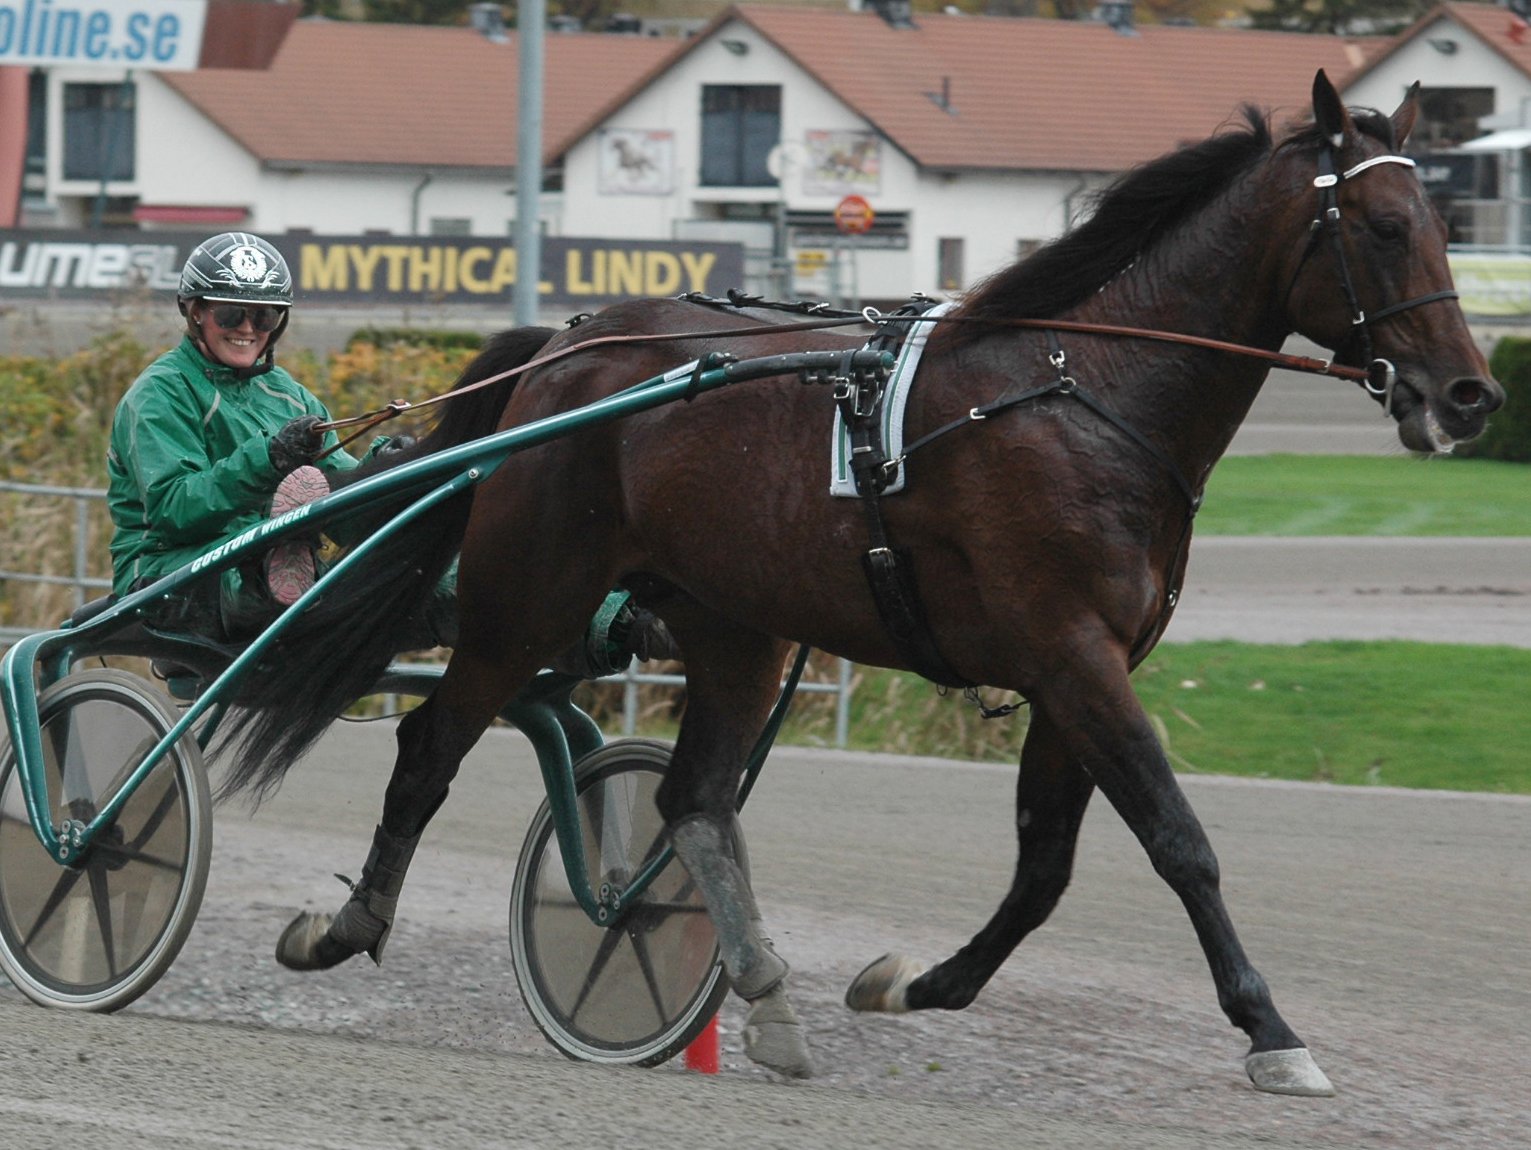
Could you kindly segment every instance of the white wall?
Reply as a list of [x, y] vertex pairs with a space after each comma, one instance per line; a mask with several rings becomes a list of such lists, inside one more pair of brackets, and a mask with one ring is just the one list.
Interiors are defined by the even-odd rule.
[[[1342, 93], [1347, 103], [1373, 107], [1390, 114], [1402, 100], [1409, 86], [1417, 80], [1425, 87], [1494, 87], [1496, 113], [1517, 109], [1523, 99], [1531, 96], [1531, 79], [1487, 45], [1476, 34], [1445, 15]], [[1451, 40], [1457, 45], [1455, 53], [1445, 54], [1428, 43], [1432, 40]]]
[[[246, 208], [251, 214], [243, 225], [255, 231], [280, 232], [296, 228], [334, 234], [352, 234], [375, 229], [403, 235], [410, 232], [412, 200], [423, 174], [418, 171], [315, 170], [297, 171], [267, 169], [237, 141], [151, 72], [134, 75], [137, 91], [135, 179], [110, 182], [109, 196], [136, 196], [142, 204]], [[470, 219], [473, 235], [504, 235], [515, 213], [510, 178], [504, 173], [436, 171], [419, 194], [418, 230], [428, 232], [431, 217]], [[63, 179], [63, 85], [67, 83], [121, 83], [122, 71], [56, 68], [50, 74], [49, 93], [47, 198], [52, 202], [94, 199], [100, 182]], [[560, 197], [553, 195], [544, 208], [555, 235]], [[66, 218], [58, 222], [78, 225], [86, 220]]]
[[[594, 131], [572, 147], [565, 160], [564, 234], [655, 239], [670, 239], [677, 221], [715, 216], [723, 203], [784, 203], [789, 210], [831, 211], [843, 192], [807, 192], [802, 177], [803, 142], [808, 131], [871, 129], [869, 124], [748, 25], [731, 21], [598, 127], [606, 129], [667, 129], [674, 133], [673, 193], [667, 195], [601, 194], [599, 190], [599, 135]], [[925, 172], [885, 138], [881, 147], [881, 183], [877, 191], [864, 194], [876, 212], [909, 212], [908, 250], [862, 250], [855, 255], [857, 288], [861, 297], [899, 298], [916, 289], [937, 295], [937, 247], [940, 237], [964, 237], [968, 283], [1014, 260], [1018, 239], [1051, 239], [1063, 231], [1066, 198], [1080, 189], [1081, 177], [1072, 173]], [[778, 84], [782, 86], [781, 136], [786, 157], [780, 188], [713, 188], [699, 185], [701, 89], [706, 84]], [[799, 289], [827, 286], [827, 279], [799, 280]], [[725, 41], [747, 46], [743, 56], [727, 50]]]

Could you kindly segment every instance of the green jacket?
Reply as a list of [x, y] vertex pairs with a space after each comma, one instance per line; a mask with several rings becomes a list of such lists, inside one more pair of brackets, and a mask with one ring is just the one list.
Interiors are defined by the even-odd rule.
[[[227, 368], [206, 360], [188, 337], [178, 346], [159, 357], [135, 381], [115, 411], [108, 455], [108, 507], [116, 530], [111, 545], [114, 592], [124, 595], [139, 579], [166, 575], [219, 543], [264, 520], [281, 475], [270, 464], [267, 440], [291, 419], [309, 413], [330, 419], [324, 405], [280, 367], [244, 381]], [[336, 472], [357, 467], [357, 460], [337, 450], [317, 465]], [[326, 447], [338, 442], [333, 431], [325, 436]]]

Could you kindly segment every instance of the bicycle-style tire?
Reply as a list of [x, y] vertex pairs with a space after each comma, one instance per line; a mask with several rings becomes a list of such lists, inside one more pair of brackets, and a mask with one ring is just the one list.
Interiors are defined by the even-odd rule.
[[[119, 1010], [149, 989], [171, 965], [193, 926], [202, 899], [212, 848], [212, 803], [200, 749], [190, 733], [178, 741], [134, 791], [119, 814], [72, 867], [64, 867], [45, 851], [31, 828], [13, 748], [0, 736], [0, 966], [22, 993], [41, 1005], [95, 1012]], [[168, 698], [145, 679], [119, 670], [92, 670], [68, 676], [43, 692], [38, 701], [50, 815], [56, 826], [70, 817], [88, 821], [180, 716]]]
[[[682, 1050], [704, 1030], [729, 990], [715, 935], [699, 893], [679, 861], [673, 859], [637, 903], [608, 928], [594, 923], [574, 900], [559, 851], [550, 806], [545, 800], [533, 819], [520, 853], [510, 909], [510, 942], [520, 992], [535, 1022], [553, 1045], [571, 1059], [613, 1065], [657, 1066]], [[653, 798], [671, 754], [669, 745], [645, 739], [618, 739], [590, 753], [574, 766], [580, 825], [589, 877], [597, 892], [604, 881], [623, 887], [667, 842]], [[747, 876], [748, 863], [737, 819], [732, 829], [736, 855]]]

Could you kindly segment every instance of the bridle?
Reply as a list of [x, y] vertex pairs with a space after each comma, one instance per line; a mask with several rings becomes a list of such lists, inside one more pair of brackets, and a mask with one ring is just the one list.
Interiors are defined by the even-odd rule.
[[1438, 301], [1458, 298], [1458, 292], [1448, 288], [1384, 307], [1369, 316], [1360, 306], [1343, 241], [1338, 193], [1340, 184], [1382, 164], [1397, 164], [1413, 168], [1417, 166], [1412, 158], [1395, 154], [1384, 154], [1365, 160], [1342, 172], [1336, 172], [1333, 146], [1327, 143], [1318, 156], [1318, 174], [1312, 182], [1319, 193], [1319, 212], [1310, 226], [1308, 242], [1294, 269], [1283, 299], [1283, 306], [1290, 316], [1290, 298], [1298, 277], [1312, 254], [1327, 235], [1332, 239], [1354, 338], [1358, 342], [1361, 362], [1367, 365], [1365, 378], [1359, 381], [1369, 394], [1383, 402], [1385, 414], [1391, 416], [1393, 395], [1397, 379], [1396, 367], [1388, 360], [1374, 357], [1370, 329], [1373, 324], [1416, 307]]

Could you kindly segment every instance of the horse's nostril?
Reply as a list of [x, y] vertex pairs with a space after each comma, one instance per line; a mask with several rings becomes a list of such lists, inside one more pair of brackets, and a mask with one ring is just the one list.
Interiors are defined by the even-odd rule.
[[1486, 401], [1487, 393], [1482, 381], [1472, 378], [1463, 378], [1455, 381], [1447, 388], [1448, 399], [1460, 409], [1476, 408], [1482, 406]]

